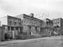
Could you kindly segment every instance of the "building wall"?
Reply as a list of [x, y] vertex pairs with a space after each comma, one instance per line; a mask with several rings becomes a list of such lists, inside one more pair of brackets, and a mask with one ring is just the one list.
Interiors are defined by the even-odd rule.
[[61, 30], [60, 28], [60, 33], [63, 34], [63, 19], [61, 19], [61, 28], [60, 26]]
[[[37, 33], [36, 29], [34, 28], [36, 27], [31, 27], [31, 33], [35, 34]], [[31, 34], [31, 35], [32, 35], [33, 34]]]
[[29, 28], [26, 24], [24, 27], [23, 25], [23, 32], [29, 32]]
[[55, 28], [56, 30], [56, 32], [60, 33], [58, 34], [63, 34], [63, 19], [61, 18], [57, 18], [59, 19], [54, 19], [53, 22], [53, 27], [58, 26], [60, 26]]
[[24, 26], [25, 25], [29, 25], [40, 26], [40, 23], [38, 19], [37, 18], [35, 19], [36, 18], [31, 18], [29, 15], [29, 17], [25, 15], [24, 14], [23, 21]]
[[21, 24], [21, 19], [19, 18], [14, 17], [7, 15], [9, 16], [7, 16], [0, 18], [1, 24], [2, 25], [10, 25], [11, 24], [13, 26], [20, 26]]
[[[38, 27], [41, 27], [41, 24], [39, 19], [32, 17], [24, 15], [23, 24], [24, 25], [31, 26], [31, 30], [29, 31], [28, 29], [29, 33], [30, 31], [34, 34], [38, 33], [39, 31], [40, 33], [40, 28]], [[36, 28], [37, 28], [37, 29], [36, 30]]]
[[21, 26], [21, 19], [19, 18], [14, 17], [10, 16], [8, 16], [8, 25], [13, 26]]
[[47, 18], [45, 21], [44, 20], [42, 26], [41, 30], [42, 30], [40, 34], [43, 35], [47, 35], [45, 36], [51, 35], [51, 33], [53, 30], [53, 24], [52, 20], [51, 20]]
[[[34, 34], [38, 33], [40, 31], [40, 27], [44, 26], [42, 24], [42, 20], [39, 19], [32, 16], [33, 15], [28, 15], [24, 14], [22, 16], [20, 15], [16, 17], [20, 17], [22, 20], [23, 30], [23, 32], [30, 32], [28, 33], [32, 32]], [[23, 17], [24, 18], [22, 18], [22, 17]], [[37, 28], [37, 29], [36, 30], [36, 28]], [[37, 31], [38, 31], [38, 32], [37, 33]]]
[[61, 19], [61, 23], [60, 21], [61, 24], [62, 29], [63, 27], [63, 19]]
[[21, 27], [21, 19], [19, 18], [7, 15], [6, 17], [1, 18], [1, 24], [3, 28], [3, 31], [13, 37], [14, 36], [16, 36], [19, 32], [23, 32], [21, 30], [22, 25]]
[[59, 19], [53, 19], [53, 26], [61, 26], [61, 18], [57, 18]]
[[3, 25], [7, 25], [7, 16], [0, 18], [1, 23], [1, 27]]
[[8, 26], [9, 28], [10, 26], [10, 30], [8, 27], [9, 30], [8, 29], [9, 33], [9, 35], [10, 33], [12, 37], [15, 38], [15, 36], [19, 35], [19, 31], [21, 33], [22, 32], [21, 29], [22, 25], [21, 27], [21, 19], [16, 17], [8, 16]]
[[2, 27], [0, 27], [0, 41], [3, 40], [4, 40], [4, 32]]

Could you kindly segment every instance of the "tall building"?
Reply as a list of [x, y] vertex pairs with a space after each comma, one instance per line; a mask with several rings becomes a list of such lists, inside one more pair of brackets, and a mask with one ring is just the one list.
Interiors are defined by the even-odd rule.
[[18, 33], [21, 33], [22, 32], [21, 19], [16, 17], [14, 17], [7, 15], [9, 16], [6, 16], [1, 18], [0, 17], [1, 25], [3, 28], [5, 32], [6, 33], [10, 34], [10, 37], [15, 38], [16, 35], [17, 37]]
[[24, 32], [25, 32], [29, 35], [36, 35], [40, 33], [42, 28], [42, 25], [43, 21], [37, 18], [35, 18], [33, 13], [29, 14], [31, 15], [22, 14], [17, 16], [19, 19], [20, 17], [22, 21], [23, 31]]

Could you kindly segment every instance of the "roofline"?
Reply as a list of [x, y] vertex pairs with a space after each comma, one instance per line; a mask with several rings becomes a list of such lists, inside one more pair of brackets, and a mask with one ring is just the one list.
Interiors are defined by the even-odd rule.
[[36, 19], [42, 21], [44, 20], [38, 19], [39, 18], [28, 16], [30, 15], [22, 14], [29, 17], [33, 19]]
[[22, 20], [20, 18], [8, 15], [7, 14], [7, 18], [8, 16], [14, 18]]

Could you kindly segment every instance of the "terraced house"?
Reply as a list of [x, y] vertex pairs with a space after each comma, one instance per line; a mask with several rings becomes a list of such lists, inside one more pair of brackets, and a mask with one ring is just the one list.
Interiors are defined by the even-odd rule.
[[32, 35], [41, 36], [39, 35], [42, 29], [42, 23], [43, 21], [37, 18], [35, 18], [33, 13], [32, 13], [29, 15], [23, 14], [16, 16], [22, 20], [23, 32], [27, 34], [28, 35]]
[[[17, 35], [19, 37], [17, 38], [22, 37], [23, 37], [22, 35], [26, 36], [24, 37], [28, 36], [35, 36], [39, 37], [44, 36], [51, 36], [52, 35], [54, 31], [58, 31], [59, 34], [60, 32], [59, 33], [60, 29], [62, 34], [63, 32], [62, 33], [63, 29], [62, 31], [63, 27], [63, 22], [62, 24], [63, 20], [63, 19], [60, 18], [60, 19], [51, 20], [47, 18], [46, 19], [45, 21], [37, 18], [35, 18], [33, 13], [29, 14], [31, 15], [22, 14], [18, 15], [15, 17], [7, 15], [7, 16], [0, 18], [1, 24], [1, 26], [4, 32], [4, 36], [5, 38], [3, 39], [6, 39], [6, 34], [9, 34], [9, 38], [15, 39]], [[57, 27], [57, 28], [56, 29], [56, 27]], [[19, 36], [20, 35], [22, 36]]]
[[42, 30], [42, 34], [46, 35], [47, 36], [51, 36], [53, 31], [54, 31], [53, 25], [53, 21], [47, 18], [46, 18], [42, 24], [43, 24], [42, 28], [43, 26]]
[[[16, 17], [13, 17], [8, 15], [8, 16], [3, 17], [0, 19], [1, 23], [2, 28], [3, 26], [4, 32], [5, 33], [6, 35], [6, 33], [10, 35], [9, 37], [14, 38], [20, 33], [22, 32], [21, 19]], [[4, 36], [5, 36], [5, 35], [4, 35]]]
[[61, 18], [56, 18], [58, 19], [53, 19], [53, 27], [54, 27], [56, 32], [61, 35], [62, 33], [63, 35], [63, 19]]

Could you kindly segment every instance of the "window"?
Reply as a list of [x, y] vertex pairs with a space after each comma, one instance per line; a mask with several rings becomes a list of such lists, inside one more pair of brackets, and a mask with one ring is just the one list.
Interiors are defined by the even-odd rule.
[[9, 21], [8, 24], [11, 25], [12, 25], [12, 21]]
[[11, 30], [14, 30], [14, 27], [11, 27]]
[[57, 22], [58, 24], [60, 23], [58, 22]]
[[8, 30], [10, 30], [10, 27], [8, 27]]
[[37, 27], [35, 27], [36, 33], [37, 31]]
[[16, 30], [18, 30], [18, 27], [16, 27]]
[[31, 26], [29, 26], [29, 29], [31, 29]]
[[16, 25], [16, 22], [14, 22], [14, 25]]
[[21, 23], [18, 24], [21, 25]]

